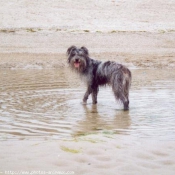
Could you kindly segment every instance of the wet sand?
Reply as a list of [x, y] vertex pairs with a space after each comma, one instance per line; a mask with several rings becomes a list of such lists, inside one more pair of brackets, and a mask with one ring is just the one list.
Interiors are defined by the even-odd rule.
[[158, 33], [156, 32], [126, 32], [104, 33], [70, 33], [54, 32], [49, 34], [40, 32], [30, 33], [31, 32], [18, 33], [11, 33], [13, 34], [5, 33], [0, 33], [0, 39], [5, 42], [0, 42], [0, 68], [16, 68], [29, 69], [58, 68], [62, 67], [67, 66], [67, 61], [66, 54], [67, 48], [72, 45], [81, 46], [86, 46], [89, 50], [90, 55], [92, 58], [104, 61], [110, 60], [114, 60], [120, 63], [122, 63], [132, 68], [136, 67], [145, 68], [152, 68], [173, 69], [175, 66], [175, 52], [174, 48], [175, 42], [174, 40], [175, 36], [175, 32]]
[[[31, 174], [48, 174], [50, 170], [54, 174], [71, 171], [78, 175], [106, 174], [133, 175], [147, 174], [156, 175], [174, 175], [175, 169], [174, 151], [175, 147], [174, 112], [175, 94], [174, 86], [175, 78], [174, 70], [175, 66], [175, 25], [173, 21], [175, 17], [175, 3], [170, 0], [151, 1], [145, 0], [139, 2], [135, 0], [128, 1], [93, 1], [89, 0], [81, 1], [53, 1], [49, 0], [33, 2], [25, 1], [19, 3], [15, 0], [9, 2], [2, 0], [0, 4], [0, 105], [0, 174], [17, 173], [23, 173], [17, 171], [27, 171]], [[85, 88], [83, 83], [67, 69], [66, 50], [70, 45], [84, 46], [88, 48], [92, 58], [104, 61], [109, 60], [114, 60], [127, 66], [132, 70], [133, 79], [130, 97], [130, 112], [123, 112], [120, 104], [115, 101], [110, 88], [101, 88], [99, 96], [99, 101], [98, 105], [92, 105], [90, 99], [86, 107], [80, 104]]]
[[31, 172], [37, 175], [34, 171], [43, 171], [47, 172], [49, 171], [61, 172], [73, 171], [76, 175], [83, 174], [87, 175], [92, 174], [100, 174], [104, 175], [109, 174], [119, 174], [123, 175], [127, 174], [138, 175], [141, 173], [145, 175], [152, 174], [173, 175], [175, 171], [174, 148], [175, 142], [173, 141], [167, 142], [151, 140], [139, 139], [134, 140], [129, 136], [124, 137], [119, 135], [112, 136], [107, 134], [101, 135], [93, 135], [76, 138], [71, 141], [34, 141], [17, 141], [9, 142], [11, 141], [2, 142], [0, 146], [1, 156], [0, 162], [1, 166], [1, 171], [6, 170], [10, 170], [14, 172], [21, 170]]

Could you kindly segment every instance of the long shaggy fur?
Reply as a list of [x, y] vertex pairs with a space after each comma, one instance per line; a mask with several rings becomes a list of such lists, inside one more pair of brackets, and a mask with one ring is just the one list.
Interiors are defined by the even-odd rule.
[[94, 60], [89, 57], [89, 52], [87, 48], [85, 47], [77, 48], [76, 46], [72, 46], [68, 48], [67, 52], [68, 58], [68, 62], [72, 70], [73, 70], [85, 78], [87, 85], [87, 90], [84, 96], [83, 101], [85, 103], [86, 103], [89, 95], [92, 94], [92, 100], [95, 105], [97, 102], [97, 95], [99, 90], [99, 86], [105, 85], [107, 84], [111, 85], [116, 99], [122, 102], [124, 106], [124, 110], [128, 110], [129, 108], [129, 90], [131, 83], [131, 74], [130, 70], [121, 64], [119, 64], [113, 61], [102, 62], [97, 60]]

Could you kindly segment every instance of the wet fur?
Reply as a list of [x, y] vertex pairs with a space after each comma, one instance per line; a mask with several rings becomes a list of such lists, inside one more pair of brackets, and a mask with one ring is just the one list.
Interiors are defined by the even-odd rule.
[[[97, 102], [97, 95], [99, 90], [99, 86], [105, 85], [107, 84], [111, 85], [116, 99], [122, 102], [124, 107], [124, 111], [129, 109], [129, 90], [131, 83], [131, 74], [130, 70], [123, 65], [117, 63], [113, 61], [109, 61], [103, 62], [96, 60], [94, 60], [89, 57], [89, 53], [87, 48], [85, 47], [77, 48], [76, 46], [72, 46], [68, 48], [67, 52], [68, 58], [68, 62], [72, 70], [73, 70], [79, 74], [84, 77], [87, 84], [87, 89], [82, 102], [86, 103], [89, 95], [92, 94], [92, 100], [95, 105]], [[76, 64], [80, 65], [77, 67], [75, 67], [75, 63]]]

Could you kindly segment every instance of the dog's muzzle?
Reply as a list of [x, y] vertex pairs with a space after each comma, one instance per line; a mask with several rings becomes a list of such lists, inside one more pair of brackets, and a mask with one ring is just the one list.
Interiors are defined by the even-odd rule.
[[75, 59], [74, 63], [74, 67], [77, 68], [81, 67], [80, 66], [80, 60], [79, 59]]

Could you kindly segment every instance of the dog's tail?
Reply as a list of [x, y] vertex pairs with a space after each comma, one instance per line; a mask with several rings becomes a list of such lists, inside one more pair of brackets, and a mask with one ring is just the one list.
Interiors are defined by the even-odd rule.
[[121, 67], [123, 68], [116, 71], [118, 72], [114, 72], [112, 76], [112, 87], [116, 100], [117, 100], [121, 101], [124, 105], [124, 109], [126, 110], [130, 107], [128, 107], [129, 103], [129, 88], [130, 90], [132, 76], [130, 70], [125, 67]]

